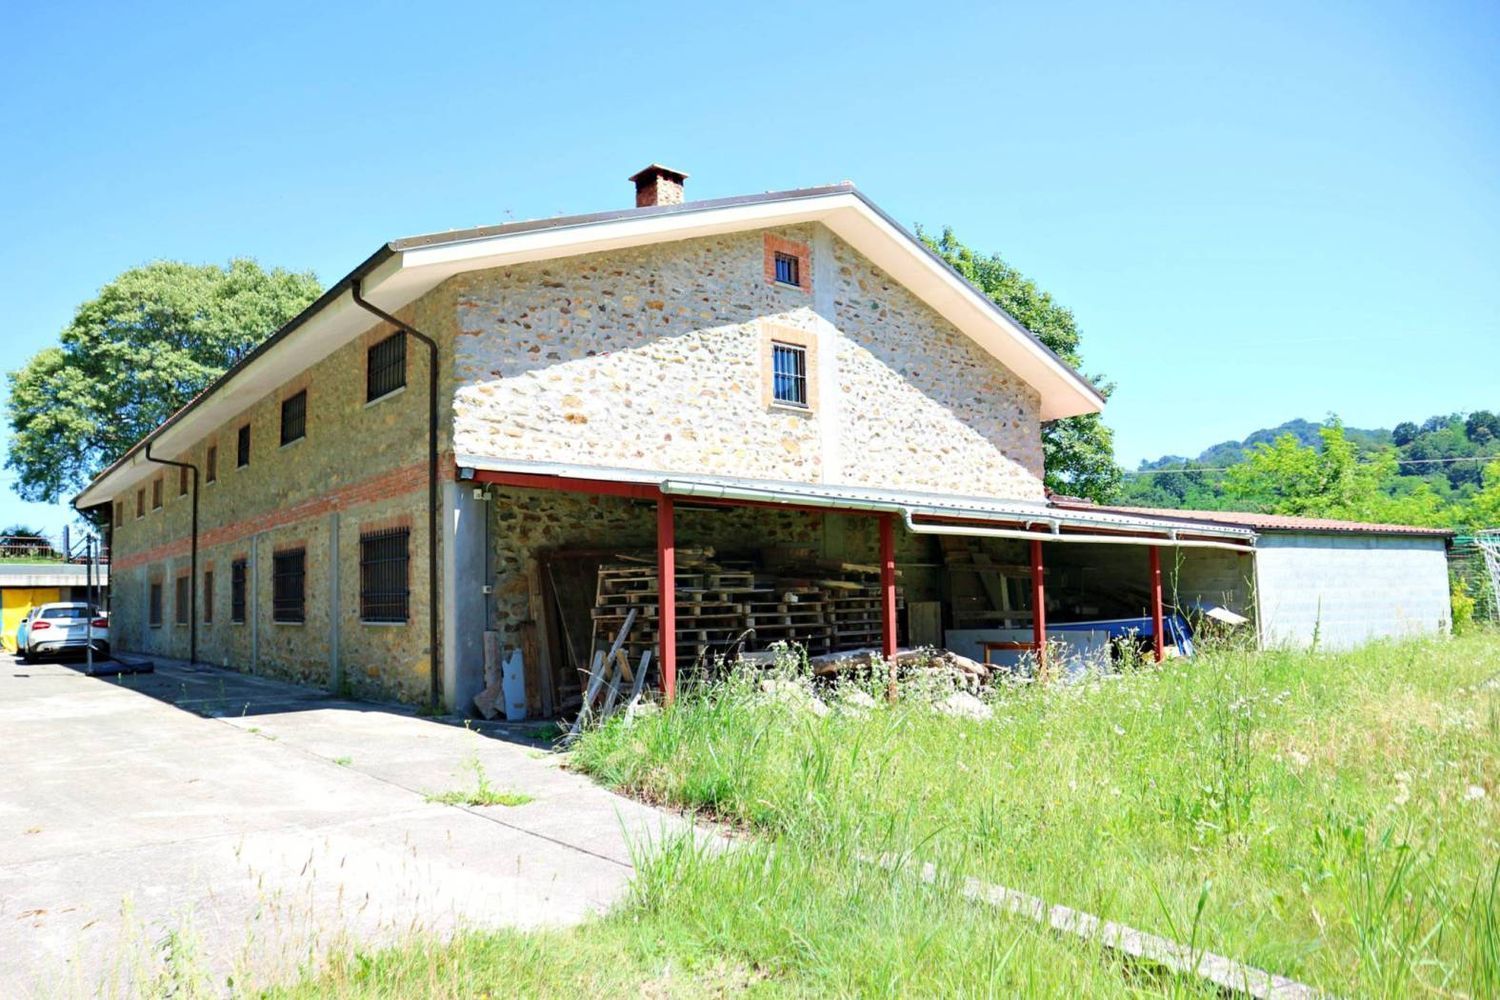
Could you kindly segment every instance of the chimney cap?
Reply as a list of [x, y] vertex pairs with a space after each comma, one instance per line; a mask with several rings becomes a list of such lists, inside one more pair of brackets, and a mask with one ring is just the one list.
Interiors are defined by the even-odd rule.
[[637, 184], [644, 180], [649, 180], [658, 177], [666, 177], [680, 183], [690, 175], [658, 163], [652, 163], [626, 179]]

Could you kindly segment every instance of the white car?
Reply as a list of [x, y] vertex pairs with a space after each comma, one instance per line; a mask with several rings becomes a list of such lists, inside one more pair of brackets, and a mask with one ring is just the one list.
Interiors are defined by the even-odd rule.
[[107, 656], [109, 648], [109, 624], [107, 614], [83, 602], [60, 602], [38, 605], [24, 618], [17, 629], [16, 646], [19, 658], [24, 662], [29, 662], [39, 656], [69, 651], [82, 652], [91, 641], [96, 655]]

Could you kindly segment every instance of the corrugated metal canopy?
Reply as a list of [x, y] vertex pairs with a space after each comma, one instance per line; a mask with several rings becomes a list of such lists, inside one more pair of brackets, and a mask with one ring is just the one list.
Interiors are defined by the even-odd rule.
[[1255, 531], [1234, 525], [1190, 524], [1161, 518], [1099, 510], [1089, 511], [1058, 508], [1045, 502], [938, 493], [886, 487], [801, 483], [734, 477], [512, 461], [482, 456], [457, 456], [461, 473], [472, 479], [477, 471], [576, 481], [578, 491], [588, 492], [588, 481], [635, 484], [655, 488], [663, 496], [711, 502], [781, 505], [900, 514], [911, 530], [922, 531], [926, 525], [973, 525], [979, 535], [990, 529], [1007, 529], [1046, 540], [1071, 542], [1120, 541], [1120, 536], [1136, 536], [1142, 544], [1205, 539], [1245, 549], [1254, 542]]

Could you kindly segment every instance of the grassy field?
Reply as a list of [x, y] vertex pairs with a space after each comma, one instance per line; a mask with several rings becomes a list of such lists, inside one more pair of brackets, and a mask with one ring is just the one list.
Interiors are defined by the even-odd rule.
[[824, 717], [762, 693], [755, 678], [738, 677], [688, 692], [671, 711], [590, 733], [573, 752], [573, 765], [630, 794], [703, 812], [755, 832], [740, 849], [716, 855], [680, 843], [643, 862], [631, 898], [611, 915], [574, 930], [534, 935], [487, 934], [343, 958], [289, 992], [306, 995], [701, 995], [1066, 996], [1210, 995], [1204, 984], [1139, 965], [961, 899], [951, 885], [929, 886], [866, 860], [886, 854], [930, 862], [1187, 942], [1351, 997], [1500, 995], [1500, 640], [1486, 635], [1375, 646], [1350, 654], [1222, 652], [1094, 683], [1009, 689], [994, 696], [992, 721], [961, 721], [935, 714], [921, 697], [861, 709], [823, 691], [834, 709]]

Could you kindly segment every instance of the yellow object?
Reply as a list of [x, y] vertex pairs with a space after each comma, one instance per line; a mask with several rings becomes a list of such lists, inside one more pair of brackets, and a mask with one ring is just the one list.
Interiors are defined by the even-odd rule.
[[16, 651], [16, 632], [19, 625], [32, 608], [42, 604], [58, 602], [62, 600], [61, 590], [57, 588], [27, 588], [22, 587], [0, 589], [0, 637], [0, 648], [12, 653]]

